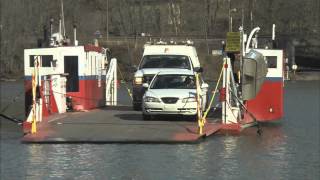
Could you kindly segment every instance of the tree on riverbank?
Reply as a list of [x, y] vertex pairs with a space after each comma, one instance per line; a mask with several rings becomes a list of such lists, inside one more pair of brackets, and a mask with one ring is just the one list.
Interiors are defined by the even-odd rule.
[[[263, 34], [271, 34], [271, 24], [277, 24], [277, 33], [291, 37], [319, 42], [320, 32], [319, 28], [320, 16], [320, 0], [307, 0], [303, 1], [299, 0], [242, 0], [244, 1], [231, 0], [229, 5], [229, 0], [64, 0], [65, 20], [67, 34], [72, 35], [72, 25], [75, 23], [78, 27], [78, 37], [81, 43], [88, 43], [94, 38], [94, 34], [98, 29], [102, 34], [103, 38], [110, 37], [136, 37], [142, 34], [160, 37], [196, 37], [206, 41], [213, 38], [225, 38], [225, 34], [228, 30], [229, 26], [229, 8], [234, 9], [231, 14], [233, 18], [233, 29], [236, 31], [242, 22], [242, 17], [244, 17], [244, 27], [247, 31], [254, 26], [261, 26]], [[48, 28], [50, 19], [54, 18], [55, 31], [57, 29], [60, 10], [60, 5], [58, 1], [46, 0], [0, 0], [0, 10], [1, 15], [0, 20], [0, 74], [12, 74], [23, 73], [23, 49], [37, 47], [39, 38], [43, 38], [43, 29]], [[204, 53], [208, 54], [211, 46], [207, 45]]]

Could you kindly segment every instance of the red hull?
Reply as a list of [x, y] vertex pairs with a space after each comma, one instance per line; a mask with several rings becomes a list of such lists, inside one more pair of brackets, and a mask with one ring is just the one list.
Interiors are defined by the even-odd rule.
[[[256, 98], [252, 100], [247, 101], [246, 104], [248, 111], [252, 113], [258, 121], [272, 121], [280, 119], [283, 117], [283, 82], [282, 78], [279, 78], [275, 80], [266, 80]], [[245, 118], [248, 118], [248, 115], [245, 115]]]
[[[99, 88], [98, 80], [79, 80], [79, 92], [67, 92], [66, 95], [72, 97], [72, 103], [75, 110], [87, 110], [92, 109], [106, 105], [105, 104], [105, 82], [101, 80], [101, 84]], [[32, 84], [31, 80], [26, 79], [24, 84], [25, 86], [25, 103], [26, 117], [30, 111], [30, 107], [32, 103]], [[56, 102], [54, 98], [52, 90], [50, 86], [50, 108], [43, 106], [43, 115], [46, 116], [50, 114], [56, 113], [58, 112]], [[40, 87], [40, 91], [42, 92], [43, 88], [44, 87]], [[40, 93], [41, 97], [43, 97], [43, 93]], [[42, 98], [43, 100], [44, 102], [44, 98]], [[43, 105], [45, 104], [43, 101]]]
[[99, 88], [97, 80], [79, 80], [79, 87], [80, 91], [78, 92], [67, 92], [67, 96], [71, 96], [72, 97], [72, 101], [73, 107], [75, 110], [87, 110], [92, 109], [106, 105], [105, 104], [105, 83], [101, 81], [101, 84]]

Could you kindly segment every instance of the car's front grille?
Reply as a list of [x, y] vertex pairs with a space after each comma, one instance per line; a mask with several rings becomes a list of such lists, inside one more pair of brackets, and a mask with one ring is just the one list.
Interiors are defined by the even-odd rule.
[[170, 97], [165, 97], [160, 99], [162, 100], [162, 101], [167, 104], [175, 104], [178, 100], [180, 98]]
[[143, 78], [143, 83], [150, 83], [154, 76], [154, 74], [150, 74], [148, 75], [144, 75]]

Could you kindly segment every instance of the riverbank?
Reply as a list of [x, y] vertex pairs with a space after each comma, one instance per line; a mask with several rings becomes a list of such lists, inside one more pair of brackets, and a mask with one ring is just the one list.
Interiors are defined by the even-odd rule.
[[[300, 72], [295, 72], [297, 73], [291, 72], [289, 74], [289, 80], [304, 81], [320, 81], [320, 71], [302, 71]], [[23, 81], [23, 75], [19, 74], [14, 74], [10, 75], [1, 75], [0, 78], [0, 82], [10, 82]], [[208, 80], [216, 81], [218, 77], [218, 71], [210, 71], [208, 68], [208, 70], [210, 73], [203, 72], [205, 73], [205, 79]], [[209, 67], [205, 65], [204, 67], [208, 67], [207, 68]], [[209, 77], [213, 77], [213, 79], [211, 78]]]
[[0, 75], [0, 82], [12, 82], [19, 81], [23, 80], [24, 76], [22, 73], [12, 73], [8, 74], [2, 73]]
[[290, 72], [290, 76], [289, 74], [290, 80], [305, 81], [320, 81], [320, 71], [303, 71], [301, 72], [295, 72], [297, 73]]

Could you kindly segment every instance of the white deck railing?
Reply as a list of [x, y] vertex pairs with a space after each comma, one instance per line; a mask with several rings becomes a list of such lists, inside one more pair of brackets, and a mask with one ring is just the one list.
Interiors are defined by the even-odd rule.
[[117, 104], [117, 59], [113, 58], [112, 58], [109, 65], [109, 68], [106, 75], [106, 105], [109, 106], [116, 106]]

